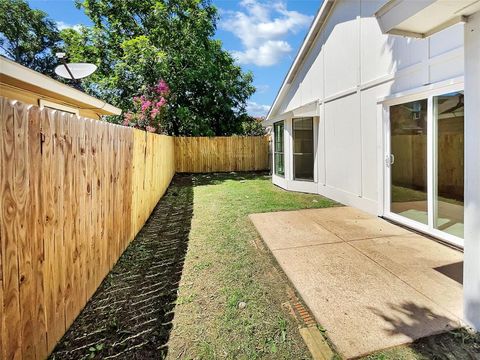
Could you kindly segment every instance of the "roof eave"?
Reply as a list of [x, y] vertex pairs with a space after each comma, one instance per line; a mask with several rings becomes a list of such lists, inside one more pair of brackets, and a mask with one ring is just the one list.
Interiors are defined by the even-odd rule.
[[114, 106], [103, 101], [55, 80], [49, 77], [3, 57], [0, 57], [0, 75], [1, 81], [7, 83], [24, 84], [29, 86], [36, 90], [40, 95], [43, 93], [55, 96], [68, 102], [68, 99], [80, 108], [93, 110], [103, 115], [120, 115], [122, 110]]

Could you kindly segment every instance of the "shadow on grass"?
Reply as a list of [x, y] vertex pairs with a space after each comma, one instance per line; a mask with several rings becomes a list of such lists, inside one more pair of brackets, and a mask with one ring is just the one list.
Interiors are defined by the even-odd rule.
[[193, 213], [193, 186], [191, 176], [178, 175], [174, 178], [167, 192], [157, 205], [142, 229], [127, 249], [73, 324], [58, 344], [51, 356], [52, 359], [160, 359], [165, 357], [168, 351], [167, 345], [170, 335], [179, 285], [188, 244], [189, 235]]
[[[417, 339], [410, 345], [403, 347], [395, 348], [369, 356], [368, 359], [394, 359], [403, 358], [400, 354], [402, 349], [409, 348], [414, 352], [415, 358], [422, 359], [436, 359], [440, 360], [461, 359], [480, 359], [480, 335], [471, 332], [463, 328], [454, 329], [460, 325], [458, 322], [447, 317], [436, 313], [426, 307], [410, 302], [400, 305], [390, 304], [391, 311], [387, 313], [382, 312], [375, 308], [370, 308], [373, 312], [387, 322], [391, 326], [385, 331], [392, 335], [403, 334], [413, 339]], [[425, 337], [421, 337], [429, 333], [433, 335]]]

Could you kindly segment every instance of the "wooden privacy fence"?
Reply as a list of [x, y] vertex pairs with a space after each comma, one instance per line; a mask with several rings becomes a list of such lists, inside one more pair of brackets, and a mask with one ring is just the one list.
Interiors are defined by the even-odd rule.
[[245, 171], [265, 170], [269, 168], [268, 151], [269, 146], [268, 137], [264, 136], [254, 136], [248, 137], [235, 136], [231, 137], [175, 137], [175, 154], [176, 172], [182, 172], [203, 173], [212, 172]]
[[0, 97], [0, 336], [0, 359], [32, 358], [43, 359], [50, 353], [147, 219], [158, 201], [166, 190], [176, 170], [182, 172], [239, 171], [268, 169], [268, 139], [264, 137], [175, 138], [150, 133], [52, 110], [29, 106]]
[[79, 117], [61, 112], [15, 103], [0, 97], [0, 205], [0, 320], [0, 359], [45, 358], [73, 321], [127, 246], [143, 225], [155, 205], [166, 190], [175, 171], [173, 138], [152, 134], [108, 123]]
[[[427, 140], [425, 135], [394, 135], [392, 138], [392, 152], [395, 157], [395, 163], [392, 169], [395, 185], [411, 187], [413, 186], [420, 189], [425, 188], [427, 181], [426, 160], [426, 142]], [[462, 200], [464, 192], [464, 138], [463, 133], [443, 133], [438, 135], [438, 154], [437, 158], [438, 174], [437, 185], [439, 194]]]

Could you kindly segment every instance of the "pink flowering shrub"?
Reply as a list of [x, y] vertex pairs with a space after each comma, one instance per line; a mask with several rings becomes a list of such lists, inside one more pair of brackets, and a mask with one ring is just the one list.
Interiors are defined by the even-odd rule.
[[164, 80], [159, 80], [157, 84], [148, 90], [146, 94], [139, 96], [133, 98], [134, 109], [125, 113], [124, 118], [123, 125], [145, 130], [151, 132], [163, 133], [165, 131], [164, 120], [168, 105], [167, 99], [170, 92], [169, 86], [167, 84]]

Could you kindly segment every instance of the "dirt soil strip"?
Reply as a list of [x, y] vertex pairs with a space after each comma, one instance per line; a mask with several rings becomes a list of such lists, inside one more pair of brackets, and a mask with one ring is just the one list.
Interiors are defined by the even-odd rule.
[[191, 177], [181, 176], [175, 178], [164, 197], [160, 200], [144, 227], [127, 249], [71, 327], [58, 344], [51, 355], [51, 359], [156, 359], [163, 358], [167, 351], [167, 343], [170, 334], [177, 293], [187, 247], [193, 208], [193, 195]]

